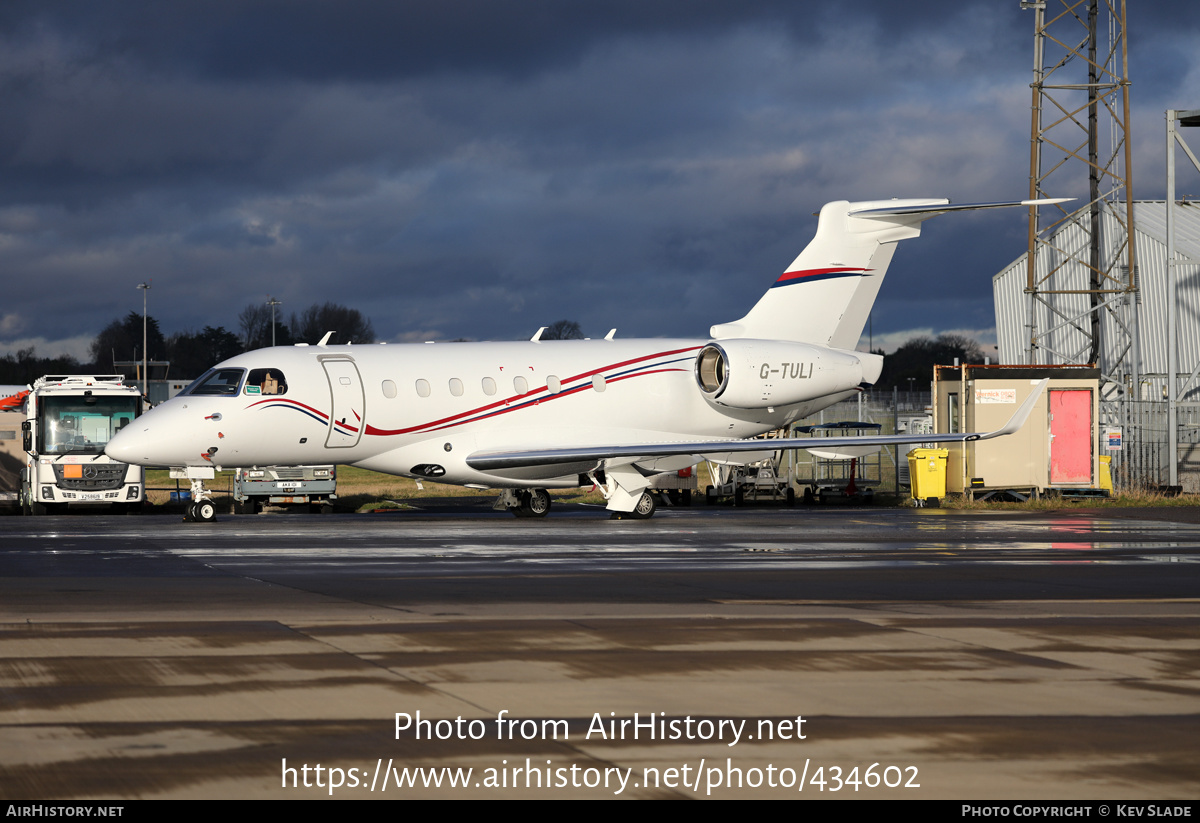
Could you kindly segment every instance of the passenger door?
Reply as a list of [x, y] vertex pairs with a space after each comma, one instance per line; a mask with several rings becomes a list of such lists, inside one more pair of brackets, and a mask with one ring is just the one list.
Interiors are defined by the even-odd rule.
[[356, 446], [360, 440], [365, 418], [365, 395], [361, 378], [353, 359], [345, 356], [321, 356], [320, 359], [328, 379], [331, 395], [330, 425], [325, 446], [329, 448], [346, 448]]

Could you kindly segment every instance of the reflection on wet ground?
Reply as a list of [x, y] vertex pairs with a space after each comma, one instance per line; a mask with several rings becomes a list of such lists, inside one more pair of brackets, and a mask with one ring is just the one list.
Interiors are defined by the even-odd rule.
[[[328, 788], [281, 789], [281, 761], [374, 771], [377, 766], [491, 768], [551, 762], [552, 768], [698, 768], [701, 761], [747, 769], [893, 765], [919, 770], [920, 789], [858, 788], [857, 797], [1022, 798], [1196, 798], [1200, 723], [1200, 523], [1194, 514], [1063, 514], [695, 509], [665, 511], [649, 522], [606, 521], [593, 511], [559, 512], [540, 522], [453, 509], [372, 517], [228, 517], [210, 527], [152, 518], [0, 518], [0, 794], [4, 799], [328, 796]], [[613, 740], [587, 734], [595, 715], [628, 718], [635, 714], [720, 719], [806, 718], [805, 740]], [[419, 711], [427, 718], [529, 718], [567, 720], [566, 739], [396, 739], [394, 714]], [[525, 788], [406, 788], [405, 797], [614, 796], [604, 787]], [[718, 797], [797, 797], [796, 787], [720, 788]], [[621, 796], [706, 796], [705, 791], [631, 784]], [[371, 798], [366, 786], [345, 787], [334, 796]]]

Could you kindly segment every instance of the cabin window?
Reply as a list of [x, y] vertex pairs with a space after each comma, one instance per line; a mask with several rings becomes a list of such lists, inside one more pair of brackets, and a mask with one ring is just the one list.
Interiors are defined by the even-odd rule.
[[960, 420], [959, 397], [958, 393], [950, 393], [948, 396], [948, 411], [949, 433], [960, 433]]
[[482, 388], [485, 394], [489, 396], [495, 395], [497, 391], [497, 386], [495, 380], [490, 377], [484, 377], [482, 380]]
[[418, 379], [416, 382], [416, 388], [417, 394], [421, 397], [429, 397], [431, 393], [430, 383], [424, 379]]
[[554, 375], [548, 375], [547, 380], [547, 388], [551, 394], [556, 394], [561, 391], [562, 387], [560, 379]]
[[235, 396], [238, 392], [238, 387], [245, 370], [238, 368], [222, 368], [211, 370], [199, 378], [182, 391], [180, 395]]
[[451, 378], [449, 381], [449, 388], [452, 395], [456, 397], [459, 397], [463, 395], [464, 389], [461, 379], [457, 378]]
[[592, 385], [595, 391], [600, 392], [604, 392], [606, 388], [606, 380], [602, 374], [595, 374], [592, 378]]
[[525, 394], [528, 390], [528, 381], [522, 376], [517, 375], [513, 381], [514, 389], [517, 394]]
[[384, 380], [382, 383], [382, 392], [386, 398], [395, 398], [397, 395], [397, 387], [394, 381], [390, 380]]
[[287, 394], [287, 385], [283, 373], [278, 369], [255, 369], [250, 371], [244, 389], [244, 393], [250, 395], [256, 395], [273, 396]]

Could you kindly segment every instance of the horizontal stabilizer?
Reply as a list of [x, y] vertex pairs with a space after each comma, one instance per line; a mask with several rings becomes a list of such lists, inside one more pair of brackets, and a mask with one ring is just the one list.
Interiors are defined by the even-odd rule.
[[1014, 201], [1002, 201], [983, 203], [933, 205], [882, 207], [875, 207], [849, 210], [849, 214], [856, 217], [882, 217], [894, 215], [915, 215], [924, 214], [930, 217], [945, 213], [956, 211], [981, 210], [1021, 206], [1050, 205], [1071, 201], [1075, 198], [1043, 198], [1045, 199]]

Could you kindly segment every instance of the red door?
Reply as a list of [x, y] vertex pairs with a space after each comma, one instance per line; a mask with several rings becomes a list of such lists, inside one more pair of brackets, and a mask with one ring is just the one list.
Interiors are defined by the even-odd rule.
[[1050, 466], [1050, 484], [1067, 484], [1090, 483], [1092, 479], [1092, 399], [1090, 390], [1050, 390], [1051, 433]]

